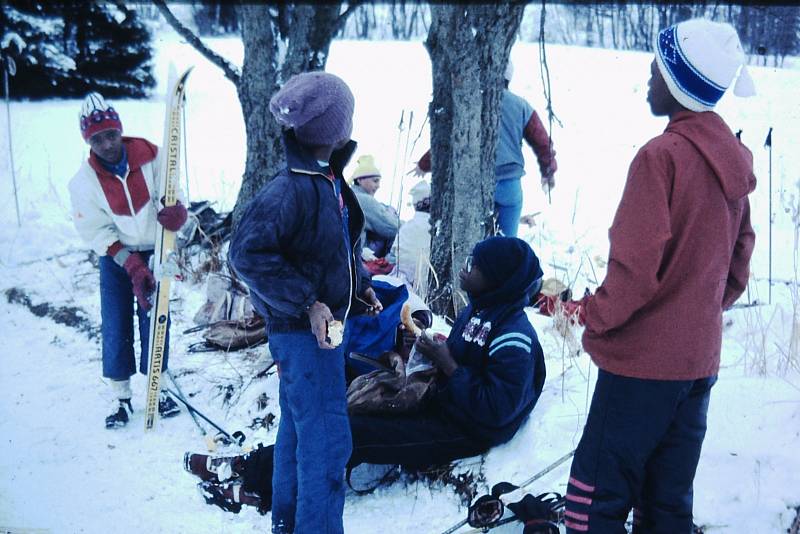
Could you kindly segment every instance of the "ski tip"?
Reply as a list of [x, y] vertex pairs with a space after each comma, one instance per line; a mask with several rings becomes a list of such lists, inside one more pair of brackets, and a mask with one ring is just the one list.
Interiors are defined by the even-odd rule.
[[194, 67], [195, 66], [189, 66], [181, 75], [179, 78], [179, 83], [185, 83], [186, 80], [192, 71]]
[[167, 94], [169, 95], [176, 88], [178, 88], [185, 84], [186, 81], [194, 66], [190, 66], [182, 71], [180, 75], [178, 73], [177, 67], [174, 62], [170, 62], [168, 66], [167, 85]]

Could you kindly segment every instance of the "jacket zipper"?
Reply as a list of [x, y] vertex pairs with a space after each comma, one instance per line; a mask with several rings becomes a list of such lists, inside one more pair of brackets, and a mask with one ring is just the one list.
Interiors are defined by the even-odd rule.
[[141, 230], [138, 218], [137, 218], [127, 184], [126, 180], [130, 173], [130, 168], [126, 172], [124, 177], [121, 177], [115, 174], [114, 176], [121, 181], [130, 212], [136, 228], [137, 240], [138, 241], [137, 245], [141, 245], [142, 239]]
[[[348, 262], [349, 284], [348, 296], [352, 295], [354, 298], [348, 298], [348, 303], [342, 323], [345, 324], [350, 311], [353, 299], [356, 299], [368, 306], [370, 305], [358, 296], [354, 290], [354, 284], [357, 289], [357, 284], [354, 283], [352, 268], [357, 260], [355, 256], [355, 249], [360, 240], [363, 227], [359, 232], [359, 236], [356, 240], [350, 252], [354, 263]], [[331, 187], [335, 199], [338, 204], [338, 198], [335, 198], [336, 194], [334, 185], [327, 175], [317, 172], [291, 168], [290, 171], [300, 173], [298, 174], [317, 175], [322, 176]], [[343, 222], [340, 212], [340, 222]]]

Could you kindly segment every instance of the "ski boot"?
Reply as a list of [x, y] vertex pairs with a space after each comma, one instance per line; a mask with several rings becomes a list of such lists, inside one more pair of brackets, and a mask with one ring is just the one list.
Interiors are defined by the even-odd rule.
[[180, 413], [180, 409], [177, 404], [167, 392], [161, 391], [159, 394], [158, 409], [160, 418], [167, 418], [175, 416]]
[[241, 473], [242, 469], [243, 455], [227, 455], [213, 456], [186, 452], [184, 456], [184, 467], [186, 471], [196, 476], [205, 481], [223, 482], [234, 477], [238, 477]]
[[256, 507], [262, 515], [266, 513], [270, 507], [263, 507], [261, 499], [257, 494], [244, 491], [241, 481], [231, 481], [220, 483], [216, 483], [212, 481], [205, 481], [197, 484], [207, 504], [212, 504], [218, 506], [224, 510], [235, 513], [239, 513], [243, 504], [250, 506]]
[[131, 403], [131, 399], [119, 399], [116, 406], [116, 411], [110, 415], [105, 420], [105, 424], [107, 429], [120, 428], [126, 426], [133, 411]]

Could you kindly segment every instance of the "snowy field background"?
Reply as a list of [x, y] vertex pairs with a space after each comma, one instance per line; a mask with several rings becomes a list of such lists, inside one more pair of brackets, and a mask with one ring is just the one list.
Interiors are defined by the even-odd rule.
[[[126, 429], [111, 432], [102, 427], [111, 401], [102, 379], [98, 338], [32, 315], [24, 306], [7, 302], [8, 289], [23, 288], [33, 303], [80, 307], [99, 326], [98, 280], [70, 220], [67, 183], [88, 153], [77, 126], [79, 100], [11, 103], [13, 151], [23, 223], [17, 228], [5, 124], [0, 131], [0, 338], [4, 346], [0, 360], [0, 530], [47, 529], [53, 532], [100, 532], [229, 533], [265, 531], [270, 521], [247, 507], [237, 516], [205, 504], [181, 464], [184, 450], [204, 451], [204, 443], [187, 414], [160, 423], [156, 433], [143, 434], [144, 377], [133, 378], [135, 418]], [[786, 532], [800, 503], [800, 361], [788, 359], [798, 287], [781, 282], [773, 286], [772, 304], [727, 312], [721, 377], [712, 394], [708, 432], [695, 485], [695, 523], [710, 526], [708, 532], [753, 533]], [[608, 230], [624, 184], [628, 165], [641, 144], [662, 131], [667, 121], [651, 117], [645, 100], [650, 54], [547, 45], [555, 110], [563, 126], [553, 128], [559, 168], [550, 205], [541, 192], [533, 156], [526, 148], [525, 213], [540, 212], [537, 227], [521, 229], [545, 264], [545, 276], [571, 281], [578, 292], [603, 280]], [[421, 42], [335, 42], [332, 47], [327, 69], [347, 80], [357, 99], [353, 138], [360, 142], [357, 154], [372, 153], [384, 174], [379, 200], [394, 203], [417, 181], [404, 174], [428, 147], [428, 127], [422, 127], [431, 93], [430, 60]], [[773, 127], [773, 278], [797, 283], [794, 211], [800, 194], [800, 153], [794, 145], [800, 131], [800, 70], [750, 67], [760, 96], [747, 100], [726, 96], [717, 109], [753, 152], [759, 184], [751, 199], [753, 225], [758, 235], [748, 299], [767, 302], [768, 250], [768, 153], [763, 144], [769, 127]], [[170, 60], [180, 69], [195, 65], [187, 89], [188, 187], [191, 200], [212, 199], [220, 211], [233, 208], [245, 160], [244, 126], [234, 87], [220, 72], [168, 29], [156, 41], [157, 94], [149, 101], [114, 101], [127, 133], [160, 142], [163, 128], [163, 93]], [[580, 328], [560, 334], [552, 319], [530, 313], [547, 355], [548, 381], [532, 416], [512, 441], [491, 451], [484, 459], [466, 459], [456, 470], [484, 473], [483, 491], [500, 480], [523, 481], [578, 445], [596, 373], [586, 354], [580, 352]], [[201, 334], [180, 335], [205, 299], [203, 285], [185, 282], [174, 290], [171, 368], [183, 390], [199, 408], [230, 431], [242, 429], [252, 438], [273, 442], [275, 430], [252, 432], [247, 426], [267, 412], [277, 413], [277, 377], [252, 378], [271, 363], [265, 347], [234, 353], [187, 354], [186, 348]], [[466, 515], [452, 487], [400, 482], [362, 498], [349, 492], [344, 512], [346, 532], [440, 532]], [[510, 88], [544, 110], [536, 44], [519, 43], [511, 50], [516, 72]], [[533, 485], [535, 491], [565, 491], [568, 463]], [[241, 65], [242, 45], [238, 39], [209, 39], [210, 46]], [[398, 132], [401, 109], [415, 116], [409, 130]], [[411, 214], [404, 194], [402, 218]], [[257, 408], [266, 394], [267, 409]]]

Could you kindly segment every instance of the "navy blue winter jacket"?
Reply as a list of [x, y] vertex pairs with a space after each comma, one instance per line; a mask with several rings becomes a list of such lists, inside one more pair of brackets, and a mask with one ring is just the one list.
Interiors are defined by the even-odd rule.
[[461, 426], [464, 431], [491, 446], [506, 442], [513, 436], [532, 410], [542, 391], [546, 373], [543, 352], [536, 333], [524, 311], [531, 289], [540, 283], [542, 274], [536, 258], [535, 269], [524, 269], [521, 265], [501, 288], [472, 301], [461, 313], [453, 326], [447, 342], [451, 354], [459, 365], [455, 372], [442, 384], [435, 400], [441, 413]]
[[336, 319], [344, 321], [346, 316], [362, 312], [367, 304], [357, 298], [368, 287], [369, 277], [362, 265], [360, 236], [365, 219], [353, 192], [342, 178], [342, 171], [355, 150], [356, 143], [352, 141], [332, 155], [330, 165], [334, 175], [340, 179], [342, 198], [349, 214], [349, 248], [345, 240], [342, 214], [333, 184], [311, 153], [297, 142], [291, 130], [284, 134], [287, 166], [263, 187], [249, 203], [232, 236], [229, 251], [229, 260], [236, 273], [249, 286], [254, 307], [266, 320], [269, 332], [307, 330], [311, 327], [305, 310], [316, 301], [325, 302]]

